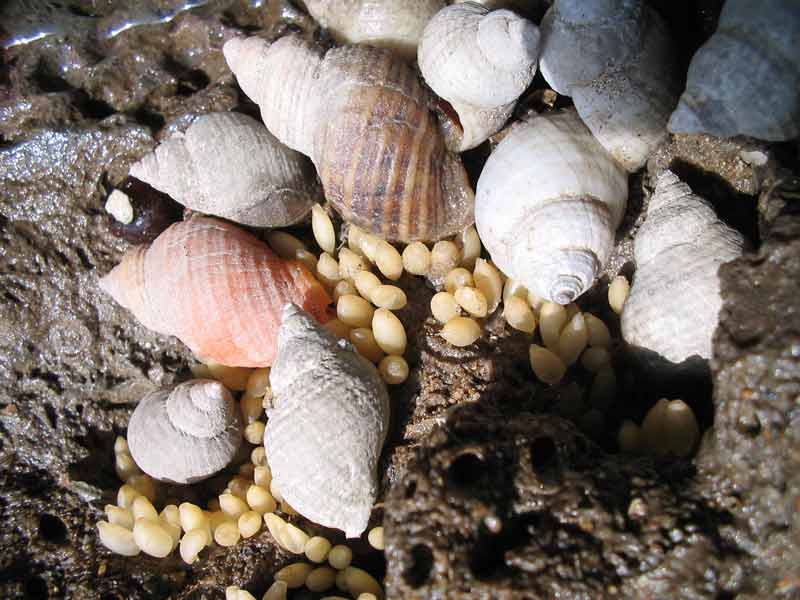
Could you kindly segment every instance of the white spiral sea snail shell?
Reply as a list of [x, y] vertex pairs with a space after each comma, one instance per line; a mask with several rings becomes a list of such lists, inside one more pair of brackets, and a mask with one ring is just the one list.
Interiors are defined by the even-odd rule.
[[496, 265], [508, 276], [518, 281], [539, 297], [560, 304], [569, 304], [591, 287], [611, 253], [615, 232], [623, 217], [627, 198], [627, 175], [598, 143], [572, 110], [560, 113], [536, 116], [514, 125], [489, 157], [477, 184], [476, 207], [476, 224], [480, 237]]

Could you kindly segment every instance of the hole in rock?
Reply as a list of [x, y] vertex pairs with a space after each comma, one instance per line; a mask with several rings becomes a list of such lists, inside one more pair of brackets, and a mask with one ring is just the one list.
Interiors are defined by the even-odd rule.
[[449, 465], [447, 473], [448, 485], [462, 490], [479, 488], [484, 484], [487, 477], [486, 466], [483, 458], [472, 452], [465, 452], [459, 456]]
[[25, 582], [25, 598], [33, 600], [45, 600], [49, 597], [48, 586], [46, 580], [39, 576], [33, 576]]
[[410, 555], [410, 564], [403, 574], [405, 581], [412, 587], [417, 588], [426, 583], [430, 576], [431, 571], [433, 567], [433, 554], [430, 548], [422, 544], [417, 544], [411, 548]]
[[478, 537], [470, 557], [470, 568], [477, 578], [486, 580], [496, 576], [507, 569], [505, 553], [527, 545], [531, 538], [531, 531], [539, 529], [543, 521], [540, 516], [534, 513], [528, 514], [518, 515], [506, 520], [502, 523], [502, 529], [496, 533], [491, 532], [484, 526], [480, 527]]
[[530, 444], [531, 459], [532, 465], [535, 471], [539, 473], [553, 469], [556, 465], [558, 456], [555, 444], [550, 437], [538, 437]]
[[43, 514], [39, 520], [39, 533], [44, 540], [52, 543], [61, 544], [66, 543], [68, 534], [67, 527], [61, 519], [55, 516], [47, 514]]

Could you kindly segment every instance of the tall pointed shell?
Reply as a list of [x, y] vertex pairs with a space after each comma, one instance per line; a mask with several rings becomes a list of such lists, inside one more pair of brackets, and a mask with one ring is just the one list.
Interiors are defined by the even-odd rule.
[[305, 0], [305, 4], [310, 14], [324, 27], [329, 29], [339, 44], [353, 44], [360, 43], [392, 50], [410, 61], [415, 58], [417, 45], [426, 23], [446, 4], [445, 0]]
[[451, 104], [458, 115], [463, 131], [462, 138], [453, 150], [460, 151], [475, 147], [501, 128], [510, 115], [517, 100], [533, 79], [538, 61], [539, 31], [534, 24], [508, 10], [491, 11], [480, 5], [469, 2], [452, 5], [440, 11], [426, 26], [418, 50], [418, 61], [423, 77], [436, 94]]
[[279, 227], [297, 223], [307, 215], [313, 203], [321, 197], [322, 191], [318, 186], [313, 166], [299, 153], [283, 146], [263, 125], [247, 115], [236, 113], [211, 113], [199, 117], [182, 133], [175, 133], [130, 168], [131, 175], [166, 193], [188, 208], [252, 226]]
[[582, 0], [557, 0], [542, 21], [542, 51], [540, 66], [545, 79], [558, 93], [572, 96], [577, 112], [601, 144], [630, 173], [643, 166], [652, 151], [667, 136], [666, 123], [680, 93], [679, 82], [673, 47], [666, 25], [658, 14], [639, 0], [602, 0], [598, 2], [586, 2]]
[[283, 261], [257, 238], [233, 225], [213, 218], [194, 216], [190, 220], [174, 224], [164, 232], [148, 247], [137, 247], [126, 254], [121, 263], [100, 281], [100, 286], [147, 327], [160, 333], [178, 337], [199, 357], [227, 365], [253, 367], [270, 365], [276, 353], [276, 340], [283, 304], [295, 301], [324, 323], [330, 298], [319, 283], [300, 263]]
[[318, 171], [328, 201], [349, 221], [386, 239], [404, 241], [439, 239], [461, 231], [472, 223], [474, 198], [459, 158], [445, 150], [443, 138], [427, 105], [432, 101], [413, 71], [387, 51], [363, 46], [351, 46], [329, 50], [323, 57], [303, 39], [289, 34], [270, 45], [260, 38], [234, 39], [225, 43], [224, 54], [244, 91], [260, 105], [265, 125], [284, 143], [310, 156]]
[[366, 528], [377, 493], [377, 465], [388, 427], [390, 411], [388, 394], [376, 368], [344, 341], [338, 341], [295, 305], [289, 305], [284, 309], [278, 344], [278, 356], [270, 372], [274, 408], [269, 410], [265, 436], [265, 447], [274, 482], [285, 500], [305, 517], [321, 525], [342, 529], [348, 537], [358, 537]]
[[710, 204], [695, 194], [670, 171], [665, 171], [659, 178], [648, 208], [646, 220], [635, 237], [634, 250], [637, 267], [632, 287], [621, 316], [621, 328], [624, 339], [631, 345], [651, 351], [674, 363], [680, 363], [695, 355], [709, 360], [712, 350], [712, 336], [718, 322], [718, 314], [722, 304], [718, 271], [720, 265], [734, 259], [742, 253], [744, 242], [742, 236], [719, 220]]
[[186, 382], [171, 389], [162, 389], [149, 393], [138, 404], [129, 422], [127, 439], [131, 454], [138, 466], [146, 473], [158, 480], [187, 484], [207, 478], [227, 466], [235, 456], [242, 440], [242, 423], [238, 407], [228, 390], [216, 381], [199, 379]]
[[746, 135], [769, 141], [789, 140], [800, 136], [800, 4], [794, 1], [778, 0], [727, 0], [720, 16], [717, 30], [707, 43], [698, 50], [690, 64], [686, 88], [669, 122], [669, 130], [676, 133], [705, 133], [720, 137]]
[[496, 265], [508, 276], [520, 282], [536, 295], [560, 304], [568, 304], [590, 288], [613, 248], [614, 234], [624, 214], [627, 196], [627, 175], [599, 145], [573, 111], [534, 117], [513, 127], [490, 156], [478, 181], [476, 201], [476, 225], [481, 238]]

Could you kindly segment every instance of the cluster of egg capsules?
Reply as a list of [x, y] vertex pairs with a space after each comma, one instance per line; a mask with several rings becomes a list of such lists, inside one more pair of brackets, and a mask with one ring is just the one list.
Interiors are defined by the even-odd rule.
[[[502, 315], [510, 327], [534, 337], [538, 331], [539, 343], [531, 343], [529, 350], [530, 367], [537, 378], [549, 386], [558, 384], [572, 365], [578, 363], [594, 377], [589, 392], [589, 409], [580, 416], [581, 426], [590, 431], [602, 428], [603, 415], [616, 395], [616, 376], [612, 363], [610, 330], [598, 316], [582, 311], [573, 303], [565, 306], [542, 300], [519, 283], [507, 277], [489, 261], [481, 258], [482, 244], [474, 225], [468, 228], [453, 240], [441, 240], [429, 247], [421, 242], [411, 242], [400, 252], [391, 243], [349, 224], [346, 236], [347, 246], [337, 247], [334, 225], [324, 208], [316, 204], [312, 210], [312, 229], [315, 240], [322, 251], [317, 257], [298, 239], [283, 231], [274, 231], [267, 235], [268, 244], [283, 258], [303, 261], [329, 291], [336, 305], [337, 317], [324, 326], [340, 338], [349, 339], [360, 354], [378, 366], [381, 376], [387, 384], [401, 384], [409, 375], [409, 366], [403, 355], [407, 345], [406, 333], [401, 322], [392, 312], [406, 307], [408, 297], [400, 287], [382, 282], [371, 270], [374, 265], [383, 277], [392, 282], [397, 281], [403, 272], [426, 277], [440, 291], [433, 296], [430, 305], [432, 315], [442, 326], [441, 335], [451, 346], [466, 347], [477, 341], [482, 332], [482, 321], [502, 305]], [[636, 453], [646, 451], [657, 456], [670, 451], [681, 456], [688, 455], [689, 441], [700, 436], [692, 408], [676, 399], [667, 412], [661, 402], [653, 407], [641, 427], [631, 420], [624, 420], [616, 436], [621, 451]], [[630, 291], [630, 283], [620, 274], [609, 283], [608, 302], [614, 312], [619, 315]]]
[[[261, 419], [264, 408], [270, 403], [269, 370], [230, 367], [214, 364], [200, 364], [192, 367], [194, 376], [216, 379], [233, 391], [241, 392], [240, 405], [245, 427], [245, 440], [254, 445], [248, 462], [242, 464], [223, 492], [208, 502], [208, 511], [190, 502], [166, 505], [159, 514], [153, 504], [158, 493], [156, 482], [140, 470], [131, 456], [125, 438], [118, 437], [114, 446], [116, 472], [125, 483], [119, 489], [116, 505], [105, 505], [107, 520], [98, 521], [99, 537], [104, 546], [118, 554], [132, 557], [141, 553], [164, 559], [177, 547], [184, 562], [191, 564], [198, 560], [200, 552], [213, 544], [229, 547], [255, 535], [265, 526], [280, 547], [290, 553], [304, 555], [307, 560], [290, 564], [275, 573], [273, 583], [263, 596], [264, 600], [285, 600], [288, 589], [304, 587], [313, 592], [325, 592], [335, 586], [359, 600], [375, 600], [384, 596], [381, 586], [367, 571], [351, 565], [353, 552], [344, 544], [332, 545], [326, 537], [310, 535], [278, 514], [278, 510], [288, 517], [298, 513], [282, 499], [272, 479], [263, 444], [264, 423]], [[383, 551], [383, 527], [375, 527], [368, 532], [367, 540], [375, 550]], [[255, 598], [247, 591], [230, 585], [226, 590], [226, 598], [242, 600]]]

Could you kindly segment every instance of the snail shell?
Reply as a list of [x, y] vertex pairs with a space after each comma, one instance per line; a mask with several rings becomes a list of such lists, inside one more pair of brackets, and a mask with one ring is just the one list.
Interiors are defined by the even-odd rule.
[[222, 384], [212, 380], [199, 379], [149, 393], [139, 402], [129, 422], [127, 437], [130, 452], [136, 463], [143, 471], [155, 479], [182, 484], [189, 484], [209, 477], [227, 466], [236, 455], [242, 440], [242, 423], [238, 407], [230, 393]]
[[187, 221], [173, 224], [149, 246], [139, 246], [128, 252], [118, 266], [100, 280], [100, 287], [131, 312], [143, 325], [157, 332], [178, 337], [199, 357], [232, 366], [254, 367], [269, 366], [274, 358], [281, 310], [286, 302], [297, 302], [321, 321], [327, 320], [326, 308], [331, 300], [321, 285], [299, 262], [280, 260], [264, 242], [231, 224], [213, 218], [194, 216]]
[[377, 493], [377, 464], [387, 432], [390, 412], [388, 394], [377, 369], [344, 340], [338, 341], [295, 305], [286, 305], [278, 341], [278, 356], [270, 372], [273, 400], [265, 432], [265, 447], [274, 480], [283, 498], [302, 515], [321, 525], [341, 529], [350, 537], [358, 537], [366, 528]]
[[800, 10], [800, 4], [783, 0], [766, 0], [760, 3], [749, 0], [727, 0], [720, 16], [716, 32], [694, 55], [689, 68], [686, 88], [669, 122], [669, 130], [676, 133], [705, 133], [720, 137], [746, 135], [769, 141], [789, 140], [800, 136]]
[[311, 16], [332, 33], [334, 38], [340, 45], [361, 43], [392, 50], [410, 61], [416, 57], [417, 45], [426, 23], [447, 3], [443, 0], [305, 0], [305, 5]]
[[557, 0], [542, 20], [542, 49], [540, 67], [546, 80], [557, 93], [572, 96], [577, 112], [604, 148], [631, 173], [643, 165], [652, 151], [667, 135], [666, 124], [678, 98], [680, 87], [673, 46], [665, 23], [655, 11], [638, 0], [601, 0], [594, 2], [579, 0]]
[[537, 67], [539, 40], [539, 30], [533, 23], [507, 10], [490, 11], [483, 6], [469, 2], [450, 6], [437, 13], [426, 26], [418, 50], [418, 61], [423, 77], [436, 94], [451, 104], [458, 115], [461, 126], [460, 140], [447, 142], [454, 151], [462, 151], [475, 147], [500, 130], [511, 114], [518, 98], [531, 83]]
[[666, 170], [659, 177], [648, 207], [646, 219], [634, 240], [634, 251], [637, 268], [633, 284], [621, 315], [621, 328], [624, 339], [631, 345], [651, 351], [674, 363], [680, 363], [695, 355], [709, 360], [712, 350], [712, 336], [718, 322], [718, 316], [722, 303], [718, 270], [720, 265], [742, 254], [744, 243], [743, 236], [719, 220], [710, 204], [698, 196], [672, 172]]
[[561, 304], [568, 304], [590, 288], [613, 248], [614, 234], [624, 214], [627, 196], [627, 175], [598, 143], [573, 111], [533, 117], [512, 127], [488, 159], [477, 184], [476, 209], [476, 224], [480, 237], [496, 265], [509, 277], [521, 283], [537, 296]]
[[323, 56], [299, 36], [287, 35], [270, 45], [260, 38], [232, 39], [225, 44], [223, 51], [244, 92], [259, 104], [265, 124], [285, 144], [311, 157], [318, 171], [327, 198], [344, 219], [385, 239], [403, 241], [434, 240], [460, 232], [473, 222], [474, 197], [459, 157], [446, 151], [442, 136], [428, 107], [432, 100], [411, 68], [392, 56], [388, 51], [362, 46], [351, 46], [330, 50]]
[[312, 165], [299, 153], [283, 146], [262, 124], [247, 115], [236, 113], [212, 113], [198, 117], [184, 132], [175, 133], [130, 168], [130, 175], [166, 193], [188, 208], [248, 225], [264, 227], [279, 227], [293, 224], [302, 220], [322, 194]]

